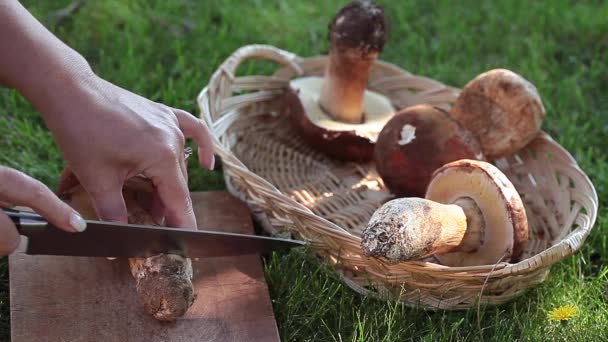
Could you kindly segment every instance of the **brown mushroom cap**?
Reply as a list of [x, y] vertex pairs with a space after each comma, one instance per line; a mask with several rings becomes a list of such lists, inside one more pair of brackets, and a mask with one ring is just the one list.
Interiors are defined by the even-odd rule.
[[446, 163], [461, 159], [484, 159], [480, 146], [472, 134], [463, 128], [442, 109], [424, 104], [409, 107], [402, 110], [386, 123], [379, 136], [374, 151], [374, 159], [378, 172], [388, 189], [394, 194], [399, 197], [409, 196], [422, 197], [434, 171]]
[[533, 84], [514, 72], [504, 69], [495, 69], [481, 74], [469, 82], [464, 88], [451, 109], [451, 115], [464, 127], [471, 131], [480, 142], [484, 155], [491, 160], [509, 155], [519, 150], [525, 146], [538, 135], [545, 114], [545, 110], [537, 90]]
[[286, 114], [291, 116], [291, 122], [293, 127], [305, 141], [309, 145], [319, 151], [335, 159], [359, 162], [366, 162], [372, 159], [374, 146], [378, 135], [388, 120], [394, 115], [395, 109], [387, 98], [373, 91], [365, 90], [363, 98], [363, 107], [365, 114], [365, 122], [361, 124], [352, 124], [336, 121], [329, 116], [321, 107], [319, 100], [321, 86], [323, 79], [319, 77], [306, 77], [293, 80], [291, 84], [291, 88], [284, 96]]
[[[467, 252], [455, 252], [434, 255], [442, 264], [450, 266], [462, 266], [485, 265], [508, 261], [513, 261], [520, 256], [528, 238], [528, 228], [526, 212], [521, 199], [515, 187], [501, 171], [489, 163], [472, 160], [459, 160], [443, 166], [435, 172], [427, 190], [425, 197], [429, 200], [446, 204], [457, 204], [458, 200], [469, 199], [476, 204], [483, 217], [481, 221], [483, 232], [480, 247]], [[470, 221], [466, 229], [470, 229]]]

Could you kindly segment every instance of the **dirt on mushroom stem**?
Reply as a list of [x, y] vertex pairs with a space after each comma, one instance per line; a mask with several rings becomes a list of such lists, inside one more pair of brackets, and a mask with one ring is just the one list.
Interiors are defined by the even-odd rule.
[[392, 263], [419, 259], [437, 253], [447, 253], [460, 245], [466, 230], [466, 217], [462, 209], [455, 205], [445, 205], [419, 198], [401, 198], [387, 202], [374, 213], [361, 237], [361, 245], [364, 255], [385, 258]]

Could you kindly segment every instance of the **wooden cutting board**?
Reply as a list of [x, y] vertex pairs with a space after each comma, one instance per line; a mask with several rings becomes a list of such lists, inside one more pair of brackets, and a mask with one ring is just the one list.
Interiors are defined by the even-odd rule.
[[[161, 323], [146, 315], [137, 299], [134, 280], [129, 272], [128, 264], [125, 259], [111, 261], [104, 258], [33, 256], [17, 253], [9, 256], [11, 332], [12, 342], [51, 341], [101, 341], [105, 342], [118, 341], [172, 342], [201, 341], [279, 341], [279, 336], [259, 256], [239, 256], [193, 260], [194, 277], [193, 282], [197, 298], [187, 314], [174, 323]], [[226, 192], [200, 192], [191, 194], [199, 227], [242, 233], [254, 233], [250, 214], [245, 204]]]

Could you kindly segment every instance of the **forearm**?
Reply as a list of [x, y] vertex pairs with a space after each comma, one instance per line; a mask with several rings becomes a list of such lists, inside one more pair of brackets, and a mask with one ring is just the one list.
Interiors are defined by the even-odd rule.
[[0, 0], [0, 84], [16, 89], [38, 108], [52, 106], [53, 99], [63, 96], [69, 96], [65, 92], [75, 83], [79, 82], [93, 74], [87, 62], [82, 56], [62, 42], [50, 32], [39, 22], [16, 0]]

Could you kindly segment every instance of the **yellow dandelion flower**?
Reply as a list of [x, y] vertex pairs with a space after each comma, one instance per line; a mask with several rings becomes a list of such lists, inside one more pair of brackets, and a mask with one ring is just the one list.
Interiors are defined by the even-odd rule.
[[573, 306], [569, 305], [565, 306], [561, 306], [556, 308], [552, 310], [548, 313], [548, 319], [554, 321], [563, 321], [570, 320], [577, 312], [577, 308]]

